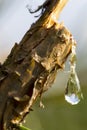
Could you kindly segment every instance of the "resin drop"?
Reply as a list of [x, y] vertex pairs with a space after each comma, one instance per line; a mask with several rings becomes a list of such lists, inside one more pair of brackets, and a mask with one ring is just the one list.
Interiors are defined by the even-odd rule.
[[71, 74], [70, 72], [70, 76], [68, 80], [66, 89], [65, 94], [65, 100], [71, 104], [74, 105], [79, 103], [81, 99], [82, 98], [83, 98], [81, 91], [79, 82], [76, 72], [72, 72]]
[[69, 79], [68, 80], [66, 89], [65, 94], [65, 100], [71, 104], [74, 105], [79, 103], [81, 99], [82, 97], [83, 99], [83, 96], [81, 90], [79, 81], [76, 71], [76, 44], [74, 40], [73, 41], [72, 46], [72, 50], [70, 62], [70, 72]]

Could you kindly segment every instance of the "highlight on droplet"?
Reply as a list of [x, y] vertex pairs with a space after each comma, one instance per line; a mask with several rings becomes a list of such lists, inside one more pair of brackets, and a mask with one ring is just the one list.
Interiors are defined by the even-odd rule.
[[79, 97], [77, 96], [73, 93], [74, 94], [69, 95], [65, 95], [65, 100], [69, 103], [73, 105], [75, 105], [79, 103], [80, 101]]

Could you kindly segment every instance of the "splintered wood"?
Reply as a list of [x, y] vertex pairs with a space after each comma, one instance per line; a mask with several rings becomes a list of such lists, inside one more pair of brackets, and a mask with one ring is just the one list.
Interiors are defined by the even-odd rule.
[[[19, 124], [24, 118], [32, 109], [32, 106], [35, 101], [37, 97], [41, 96], [47, 89], [51, 87], [56, 77], [56, 75], [59, 69], [63, 69], [64, 68], [64, 64], [68, 56], [71, 52], [71, 50], [73, 39], [71, 34], [67, 28], [62, 24], [59, 24], [56, 19], [67, 0], [53, 0], [55, 1], [48, 0], [44, 5], [45, 10], [42, 15], [31, 27], [24, 36], [20, 43], [19, 44], [15, 43], [15, 44], [6, 60], [3, 64], [4, 65], [0, 65], [0, 129], [5, 130], [10, 129], [12, 130], [14, 125]], [[43, 105], [40, 101], [40, 105], [43, 106]]]

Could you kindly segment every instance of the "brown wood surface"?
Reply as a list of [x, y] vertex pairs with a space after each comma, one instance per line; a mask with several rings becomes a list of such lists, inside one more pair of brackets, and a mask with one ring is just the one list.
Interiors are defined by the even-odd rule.
[[6, 60], [3, 64], [4, 65], [0, 65], [0, 130], [12, 130], [13, 128], [13, 124], [19, 124], [24, 118], [32, 109], [32, 105], [38, 96], [41, 96], [44, 91], [45, 91], [51, 86], [55, 79], [58, 69], [62, 69], [64, 68], [64, 64], [67, 58], [71, 51], [72, 41], [73, 43], [72, 35], [64, 25], [57, 22], [57, 19], [60, 13], [60, 12], [67, 1], [68, 0], [48, 0], [37, 10], [44, 8], [45, 11], [43, 12], [41, 16], [36, 22], [36, 23], [32, 24], [31, 28], [28, 30], [19, 44], [15, 43], [15, 44]]

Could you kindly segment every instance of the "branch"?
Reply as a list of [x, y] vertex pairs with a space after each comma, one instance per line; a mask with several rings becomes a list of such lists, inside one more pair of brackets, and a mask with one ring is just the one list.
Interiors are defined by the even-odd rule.
[[5, 62], [0, 67], [0, 129], [3, 130], [8, 130], [6, 129], [12, 130], [14, 126], [19, 124], [19, 123], [23, 121], [24, 117], [32, 110], [32, 106], [37, 97], [42, 95], [42, 93], [48, 89], [53, 83], [55, 79], [58, 69], [63, 69], [64, 64], [67, 58], [71, 51], [72, 42], [73, 42], [72, 36], [68, 29], [63, 26], [65, 25], [57, 23], [57, 19], [59, 16], [60, 12], [65, 5], [67, 1], [67, 0], [48, 0], [38, 9], [45, 8], [45, 10], [41, 17], [35, 22], [27, 32], [19, 44], [15, 43], [15, 44]]

